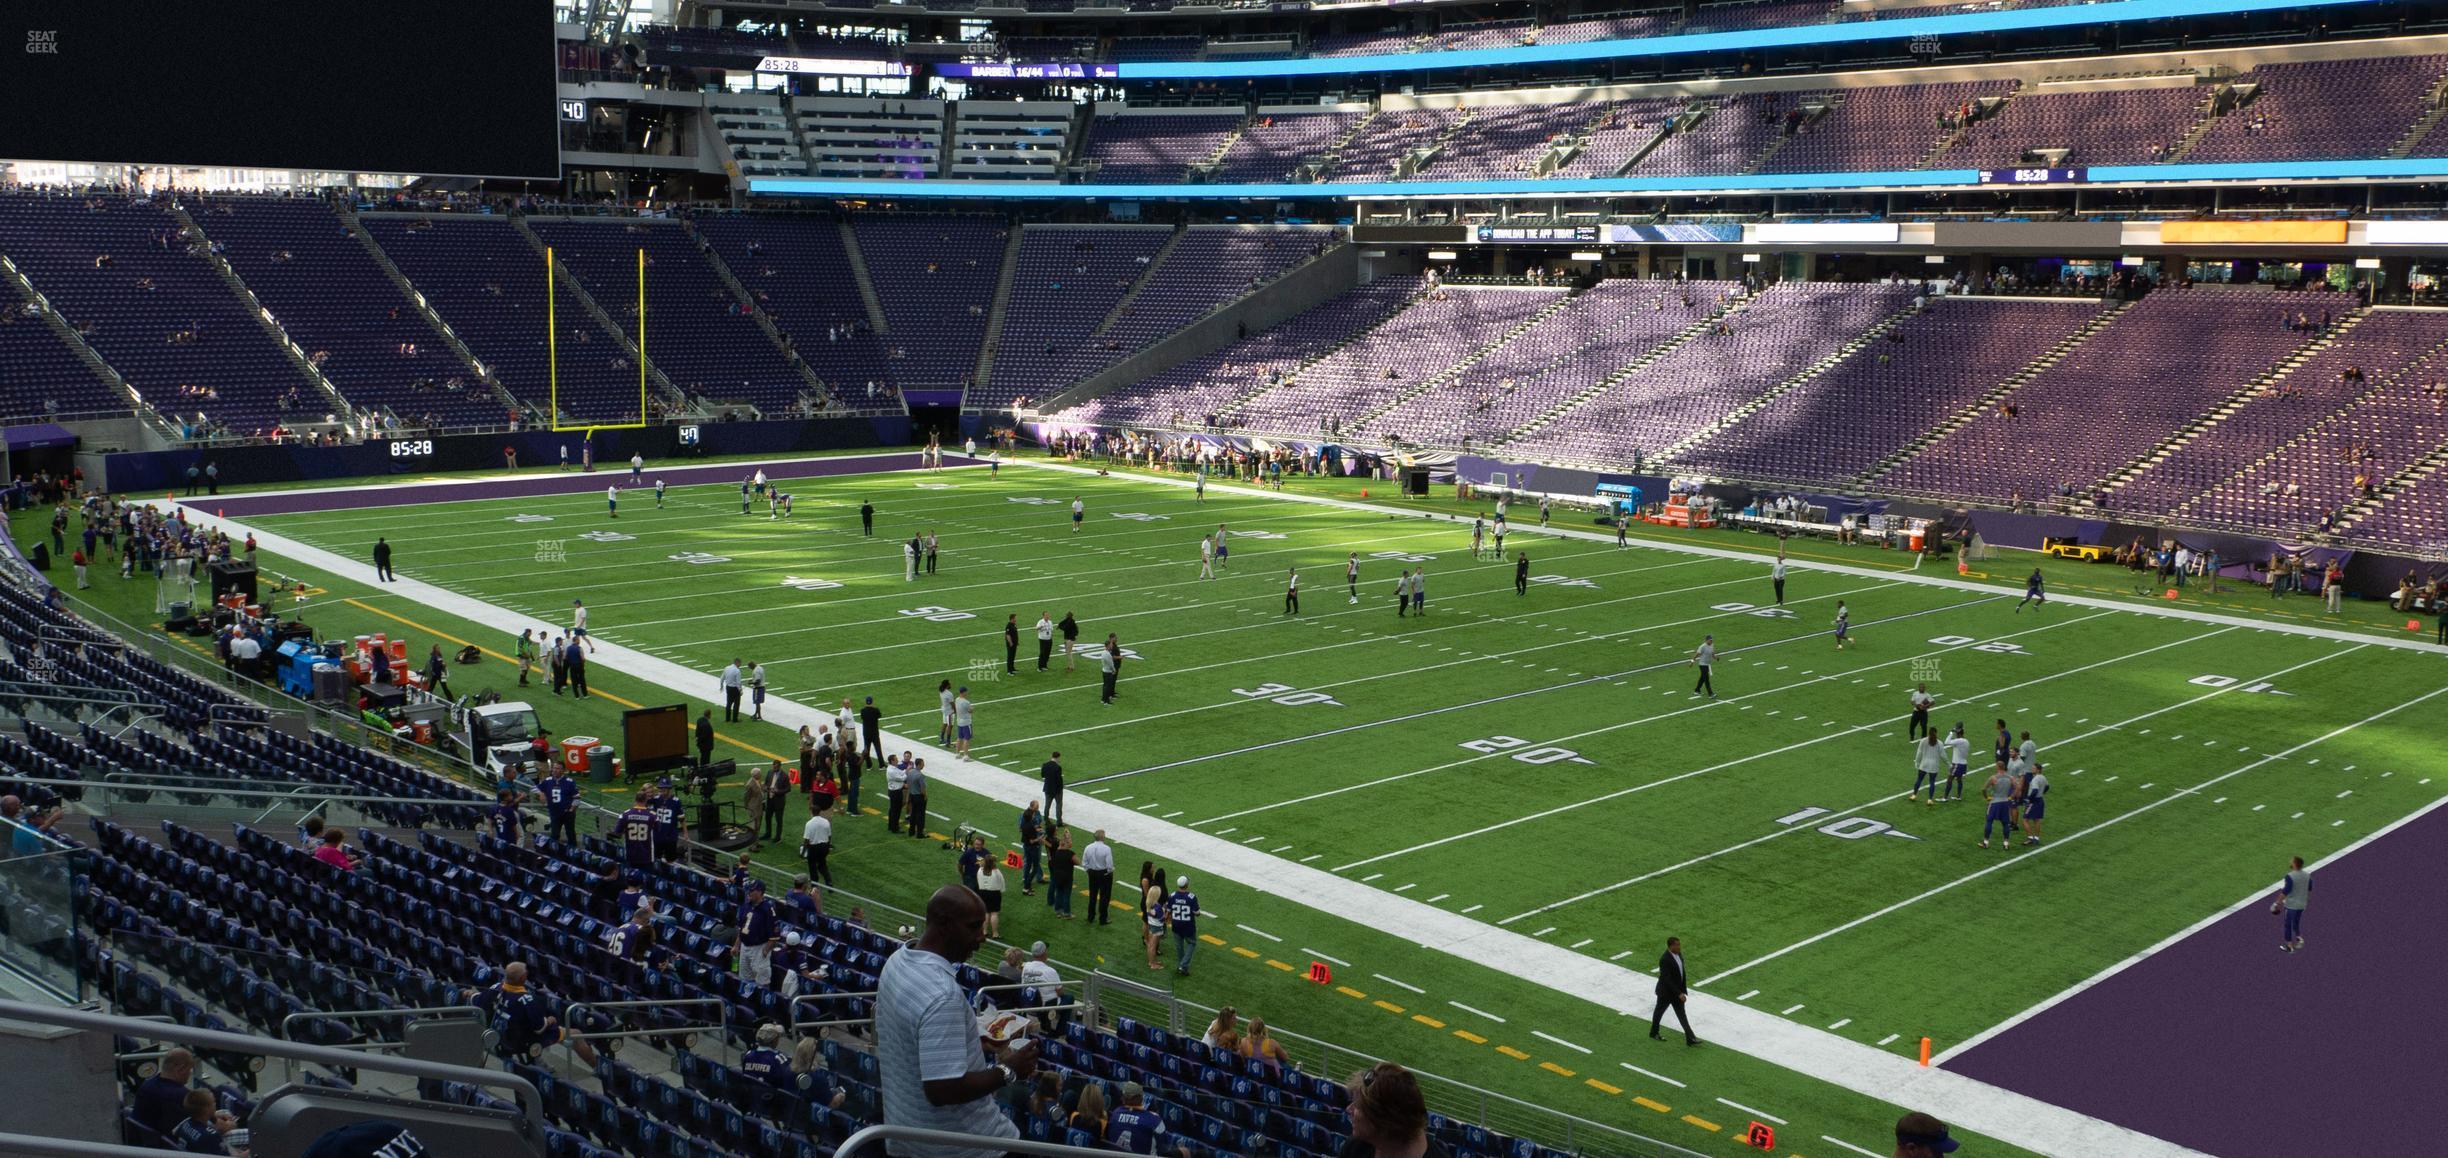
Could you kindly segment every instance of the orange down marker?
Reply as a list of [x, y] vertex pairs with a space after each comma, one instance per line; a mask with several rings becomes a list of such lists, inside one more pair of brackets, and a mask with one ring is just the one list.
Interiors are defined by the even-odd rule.
[[1331, 984], [1331, 973], [1325, 962], [1313, 960], [1308, 967], [1307, 978], [1314, 983], [1322, 985]]

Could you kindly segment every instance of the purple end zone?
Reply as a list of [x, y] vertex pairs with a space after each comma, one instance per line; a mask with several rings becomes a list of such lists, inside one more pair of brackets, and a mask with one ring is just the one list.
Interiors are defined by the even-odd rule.
[[[499, 480], [396, 484], [372, 484], [304, 493], [295, 492], [185, 498], [178, 501], [200, 513], [242, 517], [549, 495], [600, 494], [608, 484], [630, 489], [627, 463], [599, 464], [594, 473], [543, 471]], [[650, 489], [656, 477], [674, 486], [743, 481], [762, 465], [769, 479], [789, 479], [916, 470], [922, 465], [917, 453], [828, 458], [765, 464], [738, 462], [692, 466], [649, 466], [642, 489]], [[947, 451], [946, 462], [964, 467], [982, 464]]]
[[[2127, 970], [1947, 1062], [1948, 1069], [2225, 1158], [2298, 1158], [2304, 1154], [2441, 1154], [2434, 1101], [2442, 1090], [2441, 1042], [2448, 1039], [2448, 1008], [2433, 985], [2448, 954], [2448, 891], [2439, 888], [2448, 855], [2448, 808], [2437, 809], [2317, 871], [2302, 930], [2307, 949], [2294, 955], [2277, 951], [2281, 922], [2261, 902], [2219, 920]], [[2270, 883], [2273, 894], [2286, 849], [2272, 849]]]

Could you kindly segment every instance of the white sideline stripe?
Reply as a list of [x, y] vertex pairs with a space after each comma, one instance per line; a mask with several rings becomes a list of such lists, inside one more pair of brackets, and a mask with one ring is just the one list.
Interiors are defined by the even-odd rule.
[[[2262, 630], [2285, 634], [2435, 653], [2448, 652], [2448, 647], [2400, 637], [2313, 626], [2273, 623], [2265, 620], [2142, 602], [2050, 593], [2049, 604], [2096, 608], [2150, 616]], [[1789, 568], [1866, 578], [1892, 579], [1902, 583], [1996, 595], [2014, 595], [2012, 588], [1922, 573], [1884, 570], [1831, 563], [1790, 561]], [[1249, 488], [1226, 487], [1235, 493], [1287, 502], [1331, 506], [1378, 515], [1441, 520], [1467, 526], [1469, 517], [1435, 512], [1420, 512], [1317, 495], [1265, 492]], [[1641, 548], [1748, 563], [1764, 568], [1770, 557], [1760, 553], [1682, 543], [1651, 540], [1640, 544]], [[1558, 527], [1543, 532], [1553, 537], [1614, 544], [1612, 534]], [[1056, 463], [1034, 461], [1009, 464], [1095, 478], [1095, 470]], [[1190, 481], [1158, 476], [1135, 476], [1148, 485], [1191, 486]]]
[[2188, 792], [2171, 794], [2076, 832], [2060, 836], [2022, 856], [1981, 869], [1742, 964], [1698, 983], [1705, 985], [1851, 929], [1918, 902], [2017, 864], [2029, 863], [2038, 856], [2213, 785], [2291, 755], [2448, 692], [2447, 685], [2349, 724], [2339, 727], [2278, 754], [2267, 756], [2191, 787]]
[[[1074, 800], [1082, 827], [1107, 829], [1172, 864], [1241, 881], [1265, 881], [1274, 894], [1404, 940], [1626, 1015], [1654, 1006], [1654, 978], [1563, 947], [1494, 928], [1483, 922], [1247, 848], [1089, 797]], [[1713, 1042], [1885, 1102], [1918, 1106], [1957, 1126], [2026, 1149], [2050, 1153], [2117, 1154], [2124, 1158], [2166, 1158], [2195, 1152], [2117, 1125], [1905, 1058], [1705, 994], [1693, 993], [1694, 1014], [1717, 1026]], [[927, 756], [939, 780], [1014, 810], [1039, 797], [1035, 781], [983, 762], [963, 762], [941, 747], [901, 734], [885, 740]], [[602, 662], [636, 679], [657, 684], [691, 702], [708, 703], [705, 674], [616, 644], [604, 644]], [[446, 614], [511, 635], [533, 621], [496, 606], [405, 578], [387, 587]], [[257, 529], [262, 550], [371, 587], [372, 565]], [[767, 720], [785, 729], [831, 722], [831, 713], [786, 699], [768, 699]], [[1384, 515], [1385, 508], [1294, 494], [1280, 498]], [[1755, 555], [1677, 546], [1684, 552], [1757, 562]], [[201, 518], [191, 510], [191, 521], [246, 531], [245, 523]], [[1042, 470], [1093, 477], [1093, 471], [1041, 463]], [[1998, 590], [1942, 581], [1941, 585], [1993, 596]], [[1852, 569], [1882, 580], [1933, 582]], [[1225, 486], [1223, 490], [1257, 496], [1257, 490]], [[2095, 600], [2093, 606], [2132, 609]]]
[[[1932, 1056], [1932, 1066], [1943, 1066], [1950, 1059], [2012, 1029], [2131, 968], [2237, 912], [2265, 903], [2272, 890], [2265, 888], [2256, 891], [2057, 994]], [[2440, 798], [2309, 865], [2310, 870], [2322, 869], [2373, 842], [2448, 805], [2448, 797]]]
[[1887, 1158], [1875, 1152], [1830, 1136], [1822, 1135], [1821, 1139], [1859, 1154], [1865, 1155], [1869, 1158]]
[[1425, 990], [1382, 974], [1371, 974], [1375, 979], [1389, 983], [1416, 994], [1424, 994]]
[[1350, 963], [1307, 947], [1303, 947], [1299, 950], [1315, 959], [1325, 961], [1343, 967], [1350, 968]]
[[1760, 1110], [1721, 1097], [1714, 1099], [1721, 1104], [1761, 1119], [1780, 1125], [1788, 1124], [1787, 1120]]
[[1236, 927], [1244, 931], [1277, 943], [1281, 943], [1283, 938], [1263, 931], [1247, 925], [1236, 923]]
[[1534, 1030], [1532, 1035], [1550, 1042], [1576, 1051], [1585, 1055], [1593, 1054], [1591, 1049], [1543, 1032]]
[[1688, 1088], [1686, 1083], [1665, 1076], [1642, 1068], [1627, 1062], [1618, 1063], [1627, 1070], [1638, 1073], [1677, 1088]]

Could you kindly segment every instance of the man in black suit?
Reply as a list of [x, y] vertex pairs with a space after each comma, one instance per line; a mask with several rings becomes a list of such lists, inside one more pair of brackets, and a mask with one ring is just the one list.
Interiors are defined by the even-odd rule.
[[1692, 1033], [1685, 1008], [1688, 985], [1679, 939], [1670, 937], [1659, 962], [1656, 989], [1657, 1001], [1653, 1014], [1650, 1037], [1658, 1040], [1663, 1016], [1671, 1006], [1685, 1033], [1687, 1045], [1695, 1046], [1701, 1043]]

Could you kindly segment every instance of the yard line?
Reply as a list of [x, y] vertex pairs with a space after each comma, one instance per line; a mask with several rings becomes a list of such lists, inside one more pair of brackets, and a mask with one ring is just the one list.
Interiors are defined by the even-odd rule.
[[1393, 891], [1397, 893], [1403, 893], [1417, 887], [1416, 881], [1396, 887]]
[[1344, 967], [1350, 967], [1350, 963], [1309, 948], [1303, 947], [1299, 950], [1310, 957]]
[[1451, 894], [1439, 894], [1430, 898], [1424, 903], [1433, 904], [1448, 898]]
[[1720, 1097], [1713, 1099], [1721, 1104], [1757, 1118], [1780, 1125], [1788, 1124], [1787, 1120], [1760, 1110], [1738, 1103]]
[[1270, 850], [1270, 855], [1278, 855], [1295, 847], [1295, 845], [1289, 844]]
[[1780, 1015], [1788, 1016], [1797, 1011], [1805, 1007], [1805, 1004], [1797, 1004], [1782, 1011]]
[[1885, 1156], [1872, 1151], [1827, 1135], [1822, 1135], [1821, 1139], [1859, 1154], [1865, 1155], [1869, 1158], [1885, 1158]]
[[1609, 958], [1610, 961], [1619, 961], [1626, 957], [1633, 955], [1638, 950], [1627, 950], [1617, 953]]
[[1482, 904], [1475, 904], [1460, 911], [1464, 916], [1485, 906]]
[[1323, 854], [1312, 854], [1301, 859], [1300, 863], [1306, 864], [1322, 858]]
[[1831, 1032], [1851, 1023], [1852, 1018], [1843, 1018], [1827, 1027]]
[[[1338, 867], [1335, 871], [1342, 871], [1499, 831], [1516, 825], [1546, 818], [1738, 765], [1856, 734], [1892, 721], [1881, 720], [1834, 732], [1828, 732], [1775, 749], [1737, 758], [1720, 764], [1657, 779], [1571, 803], [1509, 819], [1404, 848], [1373, 856]], [[1618, 730], [1692, 711], [1704, 710], [1702, 705], [1629, 721], [1623, 721], [1556, 738], [1549, 743], [1558, 744]], [[2117, 655], [2084, 667], [2059, 672], [1997, 690], [2008, 691], [2117, 662], [2160, 649], [2152, 648], [2142, 652]], [[1461, 759], [1414, 772], [1401, 773], [1352, 787], [1366, 787], [1460, 766], [1492, 757], [1500, 752]], [[1352, 790], [1348, 787], [1286, 800], [1284, 804], [1299, 803]], [[2071, 626], [2099, 616], [2095, 615], [2082, 620], [2063, 621], [2017, 634], [2027, 635], [2064, 626]], [[1771, 694], [1792, 689], [1786, 687], [1764, 690], [1717, 702], [1731, 702], [1735, 699]], [[1870, 665], [1876, 667], [1909, 662], [1922, 657], [1910, 656]], [[2231, 629], [2221, 630], [2159, 646], [2165, 647], [2212, 636]], [[1278, 806], [1269, 805], [1215, 819], [1240, 816]], [[1824, 681], [1836, 677], [1816, 677], [1796, 687]], [[1519, 915], [1507, 921], [1521, 919]]]
[[[1680, 658], [1600, 676], [1576, 679], [1324, 730], [1316, 733], [1263, 742], [1216, 753], [1204, 754], [1091, 778], [1080, 783], [1097, 783], [1250, 754], [1291, 745], [1551, 693], [1577, 686], [1608, 682], [1629, 674], [1681, 667], [1688, 661]], [[1233, 699], [999, 742], [986, 749], [1032, 745], [1107, 728], [1128, 726], [1250, 704], [1252, 699], [1237, 696]], [[1406, 677], [1477, 662], [1473, 659], [1448, 661], [1419, 667], [1400, 667], [1302, 688], [1306, 691], [1328, 691], [1382, 680]], [[1708, 615], [1646, 625], [1595, 637], [1598, 641], [1709, 622], [1743, 613], [1713, 611]], [[1538, 644], [1499, 655], [1521, 655], [1582, 642], [1577, 640]], [[1890, 618], [1905, 618], [1959, 609], [1984, 601], [1921, 610]], [[1756, 648], [1779, 646], [1812, 637], [1794, 636], [1749, 646]], [[1824, 599], [1880, 589], [1876, 585], [1813, 598]], [[1295, 651], [1259, 657], [1271, 662], [1302, 653]], [[1684, 593], [1661, 591], [1631, 599], [1661, 597]], [[1750, 580], [1733, 580], [1703, 587], [1726, 586]], [[1235, 663], [1255, 662], [1255, 658], [1231, 661]], [[1387, 637], [1370, 637], [1369, 643]]]
[[1244, 924], [1236, 924], [1236, 926], [1244, 931], [1277, 943], [1281, 943], [1283, 938]]
[[1627, 1062], [1620, 1062], [1621, 1067], [1628, 1070], [1678, 1088], [1688, 1088], [1685, 1083], [1645, 1069]]
[[1449, 1005], [1485, 1019], [1502, 1024], [1507, 1023], [1505, 1018], [1456, 1002], [1448, 1001]]
[[1586, 938], [1568, 947], [1577, 950], [1594, 942], [1594, 938]]
[[[1934, 896], [2016, 864], [2029, 863], [2034, 858], [2182, 798], [2185, 794], [2171, 794], [2035, 848], [2015, 860], [2001, 861], [1742, 964], [1699, 982], [1703, 986], [1808, 946]], [[2276, 761], [2279, 757], [2292, 755], [2448, 693], [2448, 686], [2443, 686], [2296, 745], [2275, 756], [2266, 756], [2191, 787], [2194, 792]], [[2338, 654], [2350, 654], [2366, 645], [2358, 645]]]
[[1362, 878], [1362, 883], [1367, 883], [1382, 878], [1385, 874], [1381, 872]]
[[1753, 989], [1740, 995], [1736, 1000], [1741, 1001], [1746, 1001], [1755, 996], [1761, 991], [1757, 989]]
[[[1315, 801], [1448, 770], [1491, 759], [1506, 754], [1501, 751], [1466, 757], [1421, 769], [1380, 777], [1376, 779], [1338, 787], [1300, 796], [1292, 797], [1213, 817], [1198, 823], [1211, 823], [1223, 820], [1240, 818], [1280, 808], [1303, 804]], [[1706, 710], [1720, 704], [1732, 704], [1747, 699], [1790, 691], [1835, 679], [1837, 676], [1821, 676], [1724, 699], [1694, 703], [1648, 716], [1613, 723], [1556, 738], [1550, 742], [1559, 744], [1567, 741], [1585, 738]], [[1384, 857], [1400, 855], [1454, 840], [1493, 831], [1520, 821], [1516, 820], [1447, 838], [1430, 844], [1386, 854], [1354, 863], [1343, 867], [1356, 867]], [[1971, 645], [1950, 645], [1932, 653], [1882, 661], [1857, 670], [1867, 670], [1899, 663], [1906, 663], [1917, 658], [1925, 658], [1929, 655], [1937, 655]], [[2063, 626], [2070, 626], [2098, 617], [2093, 616], [2080, 620], [2061, 621], [2018, 634], [2030, 634]], [[1957, 604], [1910, 614], [1926, 614], [1965, 608], [1972, 604]], [[1795, 746], [1803, 746], [1833, 738], [1844, 733], [1833, 735], [1824, 735], [1813, 740], [1801, 742]], [[1670, 691], [1664, 694], [1672, 698], [1689, 698], [1684, 692]], [[1672, 667], [1684, 664], [1685, 660], [1675, 660], [1655, 667]], [[1776, 642], [1790, 642], [1794, 640], [1812, 638], [1808, 636], [1798, 636]], [[1546, 690], [1558, 690], [1574, 686], [1574, 684], [1564, 684]], [[1497, 700], [1515, 698], [1509, 695], [1496, 698]], [[1754, 646], [1770, 646], [1768, 643]], [[1182, 761], [1176, 763], [1187, 763], [1191, 761]], [[1468, 707], [1481, 705], [1462, 705]], [[1601, 680], [1612, 677], [1600, 677]], [[1578, 681], [1583, 682], [1600, 682], [1596, 681]], [[1496, 701], [1490, 700], [1480, 704]], [[1538, 818], [1534, 816], [1526, 819]]]
[[[1737, 843], [1670, 865], [1520, 913], [1499, 922], [1504, 925], [1648, 881], [1658, 877], [1764, 843], [1798, 831], [1816, 831], [1817, 824], [1782, 829]], [[2168, 648], [2215, 637], [2235, 629], [2223, 628], [2218, 630], [2136, 652], [2117, 655], [2095, 663], [1999, 690], [2010, 691], [2059, 676], [2074, 674]], [[1883, 794], [1877, 798], [1838, 812], [1813, 818], [1822, 824], [1838, 820], [1893, 799], [1891, 794]], [[2119, 725], [2107, 725], [2054, 742], [2053, 750], [2093, 736], [2116, 730]], [[2211, 698], [2227, 689], [2215, 690], [2135, 718], [2142, 719]], [[1803, 741], [1759, 756], [1775, 755], [1818, 741]], [[1746, 760], [1760, 758], [1754, 756], [1741, 759]]]
[[1162, 806], [1160, 802], [1149, 802], [1138, 807], [1135, 811], [1145, 812]]
[[1900, 1038], [1901, 1034], [1890, 1034], [1878, 1041], [1877, 1045], [1883, 1047], [1892, 1043]]
[[1532, 1035], [1586, 1055], [1593, 1054], [1591, 1050], [1577, 1044], [1543, 1032], [1534, 1030]]
[[1420, 988], [1382, 974], [1371, 974], [1375, 979], [1386, 982], [1416, 994], [1424, 995], [1424, 990]]

